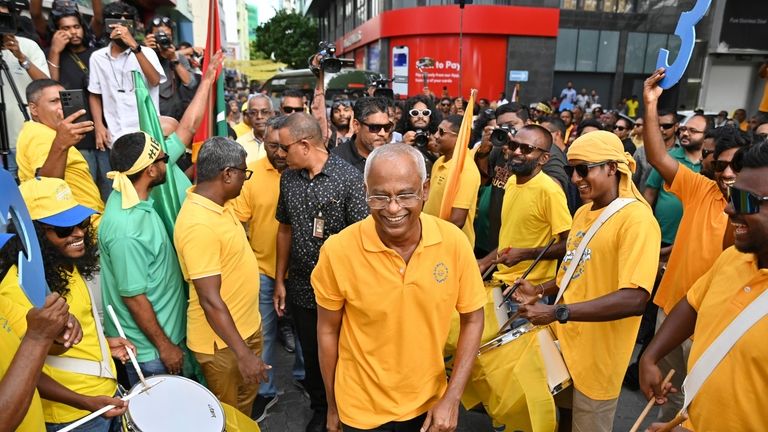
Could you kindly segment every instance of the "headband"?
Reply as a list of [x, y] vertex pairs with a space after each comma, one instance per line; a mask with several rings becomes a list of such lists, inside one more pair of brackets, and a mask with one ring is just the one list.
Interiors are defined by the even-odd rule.
[[106, 174], [108, 178], [113, 180], [112, 188], [122, 194], [122, 208], [127, 209], [131, 208], [140, 203], [137, 191], [128, 177], [141, 171], [153, 163], [160, 153], [161, 148], [158, 142], [152, 137], [142, 131], [145, 139], [143, 150], [132, 166], [127, 171], [111, 171]]

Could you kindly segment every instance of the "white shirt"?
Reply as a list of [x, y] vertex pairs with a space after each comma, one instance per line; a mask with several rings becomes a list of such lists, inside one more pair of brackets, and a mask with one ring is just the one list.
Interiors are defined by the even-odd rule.
[[[88, 91], [102, 96], [102, 103], [103, 117], [111, 136], [112, 142], [124, 134], [139, 131], [139, 121], [137, 103], [132, 74], [134, 70], [139, 71], [146, 81], [146, 77], [135, 55], [128, 49], [120, 53], [116, 58], [111, 55], [111, 42], [108, 46], [95, 51], [90, 58], [90, 77]], [[159, 74], [161, 83], [166, 81], [165, 73], [154, 50], [140, 45], [142, 52]], [[159, 86], [151, 86], [147, 83], [149, 92], [159, 116]]]
[[245, 149], [247, 154], [246, 161], [247, 164], [266, 156], [266, 151], [263, 143], [264, 142], [255, 137], [255, 133], [253, 130], [239, 137], [236, 141], [238, 143]]
[[[3, 76], [3, 92], [5, 100], [9, 148], [15, 149], [18, 135], [25, 121], [11, 88], [5, 76]], [[26, 88], [33, 81], [28, 72], [22, 68], [17, 58], [8, 49], [3, 49], [2, 54], [3, 58], [9, 67], [10, 74], [20, 94], [21, 101], [26, 105]], [[46, 75], [50, 76], [47, 60], [44, 53], [34, 41], [27, 38], [16, 36], [21, 51], [27, 58], [27, 59]]]

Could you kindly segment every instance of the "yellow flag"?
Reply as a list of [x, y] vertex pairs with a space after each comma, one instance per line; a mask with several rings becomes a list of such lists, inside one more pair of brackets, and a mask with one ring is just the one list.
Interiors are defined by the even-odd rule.
[[477, 91], [476, 89], [472, 89], [466, 110], [461, 124], [452, 158], [454, 162], [449, 170], [447, 177], [446, 185], [441, 204], [439, 217], [444, 220], [449, 220], [455, 199], [459, 189], [461, 177], [469, 145], [472, 129], [474, 102]]
[[226, 432], [260, 432], [259, 426], [256, 422], [246, 415], [244, 414], [234, 407], [221, 402], [225, 414], [226, 422]]

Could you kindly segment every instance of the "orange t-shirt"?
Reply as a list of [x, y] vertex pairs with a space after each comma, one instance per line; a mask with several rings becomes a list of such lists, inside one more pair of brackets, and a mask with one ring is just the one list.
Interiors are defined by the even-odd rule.
[[716, 182], [692, 171], [681, 164], [671, 186], [665, 185], [665, 189], [678, 197], [683, 205], [683, 214], [666, 269], [653, 302], [668, 314], [696, 281], [700, 277], [708, 270], [723, 251], [723, 239], [728, 222], [728, 217], [724, 212], [727, 202], [717, 185]]

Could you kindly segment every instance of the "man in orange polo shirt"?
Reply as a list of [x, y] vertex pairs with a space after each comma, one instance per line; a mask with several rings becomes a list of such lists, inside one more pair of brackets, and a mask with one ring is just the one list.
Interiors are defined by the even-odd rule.
[[[727, 204], [728, 186], [733, 184], [737, 176], [730, 163], [738, 148], [746, 145], [746, 141], [740, 139], [739, 131], [725, 129], [718, 131], [714, 155], [714, 179], [695, 173], [668, 154], [662, 138], [657, 112], [658, 101], [663, 89], [657, 84], [664, 76], [664, 68], [660, 68], [646, 80], [643, 94], [645, 105], [644, 145], [648, 161], [658, 172], [664, 180], [666, 189], [680, 199], [683, 205], [683, 214], [665, 271], [653, 302], [660, 307], [657, 323], [657, 330], [666, 316], [700, 276], [710, 269], [712, 265], [729, 241], [725, 240], [727, 217], [723, 212]], [[664, 371], [674, 368], [677, 372], [671, 381], [678, 388], [685, 378], [685, 366], [690, 348], [689, 340], [671, 352], [660, 364]], [[660, 419], [667, 421], [672, 419], [682, 406], [683, 399], [679, 393], [670, 398], [670, 403], [662, 406]]]
[[[405, 144], [390, 144], [375, 149], [367, 159], [365, 169], [366, 193], [371, 215], [325, 241], [311, 279], [318, 306], [318, 339], [320, 363], [328, 401], [327, 430], [353, 432], [364, 430], [387, 431], [452, 431], [456, 428], [460, 400], [478, 349], [483, 326], [483, 310], [486, 298], [480, 274], [473, 266], [473, 252], [462, 231], [449, 222], [424, 214], [420, 210], [427, 193], [425, 165], [421, 153]], [[461, 326], [455, 364], [450, 382], [446, 380], [442, 351], [448, 335], [453, 310], [459, 311]]]
[[[671, 386], [661, 389], [662, 373], [658, 365], [663, 357], [684, 341], [693, 336], [688, 368], [689, 372], [708, 348], [712, 345], [727, 326], [749, 305], [768, 290], [768, 144], [763, 142], [739, 151], [733, 160], [739, 175], [730, 190], [730, 204], [725, 208], [734, 230], [734, 246], [724, 251], [705, 274], [691, 288], [672, 310], [640, 361], [640, 381], [643, 392], [648, 398], [654, 397], [658, 403], [665, 403]], [[765, 360], [768, 356], [768, 348], [764, 342], [768, 329], [768, 316], [763, 316], [745, 331], [706, 378], [687, 409], [689, 424], [695, 431], [768, 431], [768, 418], [759, 412], [768, 405], [768, 377], [765, 371]], [[658, 430], [661, 424], [653, 424], [650, 429]]]

